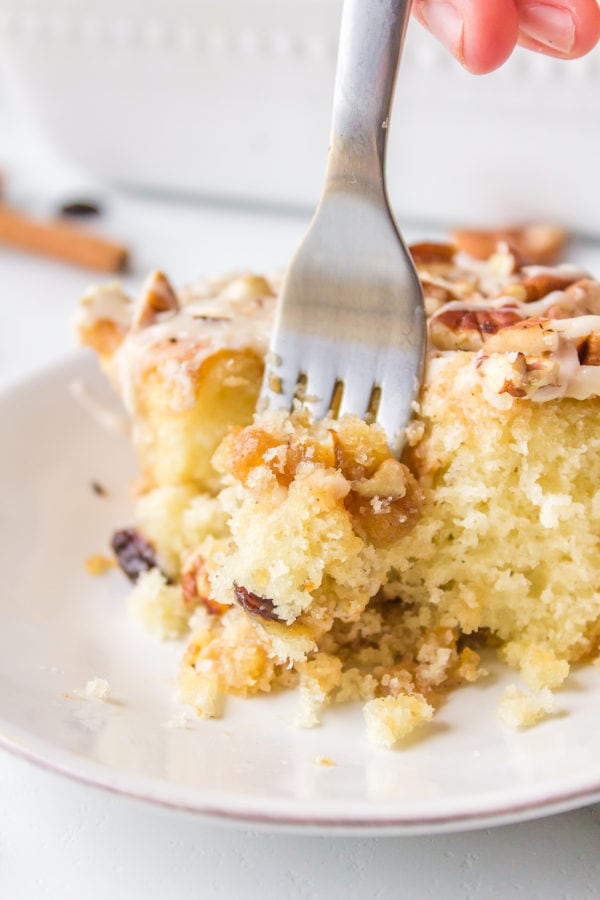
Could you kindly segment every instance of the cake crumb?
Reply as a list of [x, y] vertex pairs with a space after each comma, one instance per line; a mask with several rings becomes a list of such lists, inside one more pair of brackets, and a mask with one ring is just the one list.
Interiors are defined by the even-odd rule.
[[389, 748], [410, 734], [418, 727], [432, 718], [434, 709], [423, 697], [416, 695], [401, 694], [395, 697], [391, 696], [376, 698], [366, 703], [363, 709], [369, 739], [376, 744]]
[[317, 756], [315, 759], [315, 764], [319, 766], [326, 767], [333, 767], [337, 764], [331, 759], [327, 757], [323, 756]]
[[320, 725], [320, 713], [330, 703], [332, 691], [340, 685], [342, 669], [341, 661], [333, 655], [321, 652], [313, 659], [307, 662], [299, 663], [297, 667], [300, 674], [299, 684], [300, 702], [296, 723], [299, 727], [310, 728]]
[[536, 693], [527, 693], [520, 690], [516, 685], [512, 684], [506, 688], [499, 702], [498, 715], [502, 722], [509, 727], [515, 729], [525, 729], [535, 724], [546, 716], [555, 712], [555, 699], [550, 690], [545, 688]]
[[168, 584], [165, 577], [157, 567], [141, 573], [128, 598], [128, 607], [133, 617], [142, 624], [151, 633], [162, 640], [173, 639], [182, 635], [187, 630], [189, 614], [185, 607], [181, 587]]
[[568, 661], [559, 659], [549, 650], [536, 646], [523, 656], [520, 662], [520, 673], [527, 687], [534, 691], [538, 691], [548, 687], [551, 691], [560, 686], [569, 675], [570, 667]]
[[97, 553], [99, 554], [93, 554], [84, 561], [84, 566], [87, 574], [94, 577], [98, 577], [103, 575], [108, 571], [116, 566], [115, 560], [106, 556], [103, 554]]
[[102, 678], [95, 677], [87, 682], [83, 691], [76, 690], [72, 692], [77, 698], [86, 699], [98, 700], [106, 703], [110, 698], [112, 689], [108, 681]]
[[425, 433], [425, 423], [420, 420], [412, 420], [407, 426], [405, 432], [406, 441], [410, 447], [416, 446], [422, 439]]
[[162, 727], [169, 730], [188, 729], [192, 726], [190, 716], [194, 715], [188, 710], [180, 710], [175, 712], [174, 712], [170, 719], [163, 723]]

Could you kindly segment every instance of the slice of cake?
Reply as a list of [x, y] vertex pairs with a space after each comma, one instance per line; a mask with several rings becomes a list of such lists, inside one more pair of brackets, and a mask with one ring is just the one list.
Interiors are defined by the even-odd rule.
[[458, 251], [454, 245], [428, 243], [412, 247], [426, 297], [430, 337], [424, 387], [407, 432], [403, 459], [395, 459], [380, 428], [351, 416], [315, 423], [301, 404], [292, 413], [255, 411], [276, 301], [277, 283], [254, 275], [201, 283], [177, 294], [162, 274], [154, 273], [134, 303], [115, 284], [91, 290], [82, 300], [78, 320], [79, 339], [93, 347], [130, 413], [141, 472], [134, 528], [117, 532], [112, 547], [135, 582], [129, 604], [136, 617], [164, 638], [190, 632], [179, 675], [180, 698], [204, 716], [220, 715], [224, 697], [296, 687], [300, 697], [299, 723], [311, 727], [328, 703], [363, 699], [368, 732], [374, 740], [389, 746], [431, 718], [441, 692], [484, 675], [478, 656], [482, 645], [495, 646], [508, 664], [517, 668], [541, 710], [551, 709], [547, 694], [566, 679], [570, 663], [597, 655], [600, 613], [600, 284], [575, 266], [526, 265], [506, 242], [484, 261]]

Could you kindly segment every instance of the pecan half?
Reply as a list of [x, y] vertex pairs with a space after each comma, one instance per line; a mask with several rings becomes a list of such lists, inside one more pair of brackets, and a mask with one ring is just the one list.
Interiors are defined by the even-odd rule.
[[211, 598], [211, 588], [208, 576], [204, 557], [196, 552], [187, 559], [183, 567], [180, 581], [184, 603], [190, 610], [202, 604], [211, 615], [222, 615], [229, 607]]
[[521, 321], [521, 315], [513, 309], [506, 308], [496, 309], [462, 309], [458, 308], [442, 311], [430, 320], [430, 335], [432, 342], [437, 349], [446, 350], [479, 350], [488, 336], [496, 334], [499, 330]]
[[483, 347], [485, 354], [516, 352], [520, 352], [529, 357], [540, 357], [547, 353], [557, 351], [559, 343], [559, 335], [551, 326], [551, 322], [548, 318], [530, 317], [503, 328], [495, 334], [486, 339]]
[[274, 600], [260, 596], [235, 582], [233, 582], [233, 589], [235, 598], [242, 608], [252, 615], [257, 615], [264, 619], [278, 621], [282, 621], [274, 610]]
[[128, 578], [135, 583], [142, 573], [153, 568], [159, 568], [156, 552], [152, 544], [135, 528], [116, 530], [111, 538], [111, 548], [115, 554], [120, 567]]

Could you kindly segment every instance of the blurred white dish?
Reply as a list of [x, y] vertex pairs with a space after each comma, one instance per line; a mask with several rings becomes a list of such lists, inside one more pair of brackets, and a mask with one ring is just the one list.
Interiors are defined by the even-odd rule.
[[[341, 0], [170, 0], [105, 0], [101, 3], [63, 0], [59, 6], [43, 0], [3, 0], [0, 11], [0, 60], [7, 82], [58, 149], [95, 175], [133, 186], [249, 201], [313, 206], [320, 192], [327, 146]], [[483, 224], [528, 219], [554, 219], [578, 231], [599, 232], [600, 207], [588, 190], [595, 183], [600, 130], [596, 101], [600, 87], [600, 48], [582, 60], [566, 63], [519, 50], [497, 73], [484, 77], [469, 76], [422, 28], [413, 24], [408, 35], [390, 141], [389, 192], [404, 220]]]
[[[325, 833], [421, 833], [479, 827], [520, 820], [580, 806], [600, 798], [600, 726], [596, 712], [600, 697], [600, 672], [591, 666], [577, 671], [557, 700], [562, 714], [525, 733], [507, 732], [495, 717], [497, 698], [514, 675], [493, 664], [494, 677], [451, 695], [421, 739], [394, 753], [369, 746], [358, 707], [331, 709], [321, 728], [305, 732], [294, 727], [295, 701], [293, 694], [229, 703], [224, 720], [181, 722], [171, 698], [180, 646], [158, 644], [130, 623], [123, 601], [127, 586], [118, 571], [97, 579], [85, 574], [83, 562], [91, 554], [104, 551], [112, 529], [131, 521], [127, 486], [135, 470], [125, 438], [101, 429], [68, 391], [73, 378], [82, 379], [95, 394], [113, 402], [92, 362], [78, 358], [44, 371], [4, 394], [0, 400], [4, 436], [0, 449], [1, 530], [0, 557], [5, 587], [0, 598], [0, 744], [43, 765], [111, 791], [219, 819], [273, 828], [297, 827]], [[113, 689], [110, 702], [82, 698], [87, 682], [96, 677], [106, 679]], [[104, 497], [92, 490], [93, 480], [107, 489]]]

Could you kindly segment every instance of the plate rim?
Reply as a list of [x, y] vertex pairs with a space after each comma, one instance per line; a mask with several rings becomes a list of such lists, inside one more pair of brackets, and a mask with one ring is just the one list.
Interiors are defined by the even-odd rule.
[[[264, 809], [236, 809], [232, 802], [226, 806], [200, 800], [201, 792], [195, 788], [189, 788], [190, 799], [186, 802], [169, 795], [170, 782], [120, 771], [112, 767], [79, 757], [75, 754], [55, 747], [49, 741], [31, 736], [27, 747], [27, 733], [14, 728], [19, 737], [6, 734], [5, 720], [0, 719], [0, 749], [37, 767], [87, 787], [172, 812], [195, 816], [222, 824], [245, 828], [252, 827], [267, 831], [282, 830], [305, 833], [356, 836], [391, 836], [428, 835], [474, 830], [524, 822], [584, 807], [600, 801], [600, 776], [593, 784], [547, 795], [537, 800], [531, 798], [519, 803], [514, 802], [481, 811], [467, 811], [442, 815], [331, 815], [270, 812]], [[120, 785], [119, 780], [128, 782], [129, 786]]]

